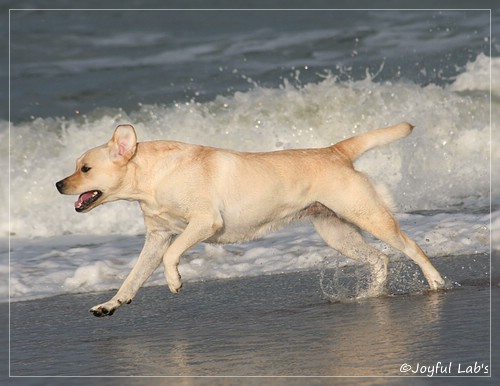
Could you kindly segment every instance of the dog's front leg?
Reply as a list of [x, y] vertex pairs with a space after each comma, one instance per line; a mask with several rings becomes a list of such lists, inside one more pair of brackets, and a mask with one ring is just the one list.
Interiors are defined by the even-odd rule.
[[107, 316], [111, 316], [115, 311], [119, 307], [124, 303], [129, 304], [141, 286], [152, 274], [161, 263], [163, 253], [170, 244], [172, 238], [171, 234], [164, 232], [154, 231], [147, 233], [146, 240], [142, 251], [134, 267], [114, 297], [107, 302], [93, 307], [89, 310], [97, 317]]
[[164, 270], [164, 274], [168, 285], [171, 292], [175, 294], [179, 292], [182, 286], [181, 278], [177, 268], [180, 260], [180, 256], [187, 250], [193, 246], [213, 236], [218, 230], [222, 228], [223, 223], [220, 215], [212, 216], [206, 216], [199, 216], [191, 220], [185, 229], [175, 240], [167, 250], [163, 258]]

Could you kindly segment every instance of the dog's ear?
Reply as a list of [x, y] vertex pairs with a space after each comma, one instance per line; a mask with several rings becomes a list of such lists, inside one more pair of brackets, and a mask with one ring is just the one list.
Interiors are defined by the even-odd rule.
[[132, 158], [136, 151], [137, 139], [134, 127], [131, 125], [119, 125], [115, 130], [112, 139], [108, 143], [110, 155], [111, 160], [115, 162], [122, 162], [126, 163]]

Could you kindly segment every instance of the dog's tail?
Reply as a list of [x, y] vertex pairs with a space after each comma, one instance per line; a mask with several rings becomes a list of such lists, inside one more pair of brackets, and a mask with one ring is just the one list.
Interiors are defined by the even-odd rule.
[[387, 144], [405, 137], [409, 135], [415, 126], [412, 125], [406, 122], [402, 122], [396, 125], [384, 128], [375, 129], [361, 135], [352, 137], [337, 143], [333, 147], [352, 161], [356, 159], [365, 152], [375, 147]]

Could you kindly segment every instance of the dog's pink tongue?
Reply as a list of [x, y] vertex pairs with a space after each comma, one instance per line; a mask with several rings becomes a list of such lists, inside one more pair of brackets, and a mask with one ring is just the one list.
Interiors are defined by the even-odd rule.
[[82, 194], [81, 194], [78, 199], [75, 203], [75, 208], [78, 208], [82, 206], [84, 202], [92, 197], [92, 192], [86, 192]]

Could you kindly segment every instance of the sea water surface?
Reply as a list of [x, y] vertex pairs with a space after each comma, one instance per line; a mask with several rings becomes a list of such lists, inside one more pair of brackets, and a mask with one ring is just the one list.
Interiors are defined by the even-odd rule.
[[[376, 181], [384, 183], [393, 196], [402, 227], [432, 257], [490, 255], [490, 231], [497, 246], [499, 239], [498, 196], [490, 197], [490, 181], [498, 185], [500, 178], [490, 166], [499, 163], [498, 152], [490, 153], [490, 142], [498, 140], [499, 129], [490, 125], [490, 113], [497, 123], [500, 89], [495, 81], [490, 90], [490, 78], [500, 78], [499, 43], [490, 39], [490, 13], [486, 11], [42, 11], [11, 11], [11, 123], [0, 121], [0, 145], [5, 152], [10, 141], [10, 162], [2, 167], [9, 170], [10, 181], [2, 185], [1, 202], [10, 202], [10, 217], [3, 211], [0, 225], [3, 238], [10, 237], [10, 250], [1, 250], [0, 274], [7, 279], [10, 258], [10, 299], [14, 301], [70, 293], [117, 288], [132, 267], [142, 247], [145, 229], [137, 203], [119, 202], [99, 207], [87, 214], [77, 214], [73, 208], [74, 197], [59, 195], [53, 183], [73, 172], [75, 159], [86, 150], [108, 141], [116, 124], [134, 123], [140, 140], [169, 139], [247, 151], [327, 146], [352, 135], [405, 120], [417, 125], [411, 137], [364, 155], [355, 165]], [[185, 281], [260, 275], [314, 269], [342, 258], [323, 244], [308, 224], [302, 224], [248, 244], [224, 246], [199, 245], [184, 255], [179, 269]], [[7, 280], [1, 280], [0, 299], [8, 300]], [[163, 284], [162, 272], [157, 272], [147, 284]], [[378, 244], [392, 258], [401, 258], [400, 254]]]

